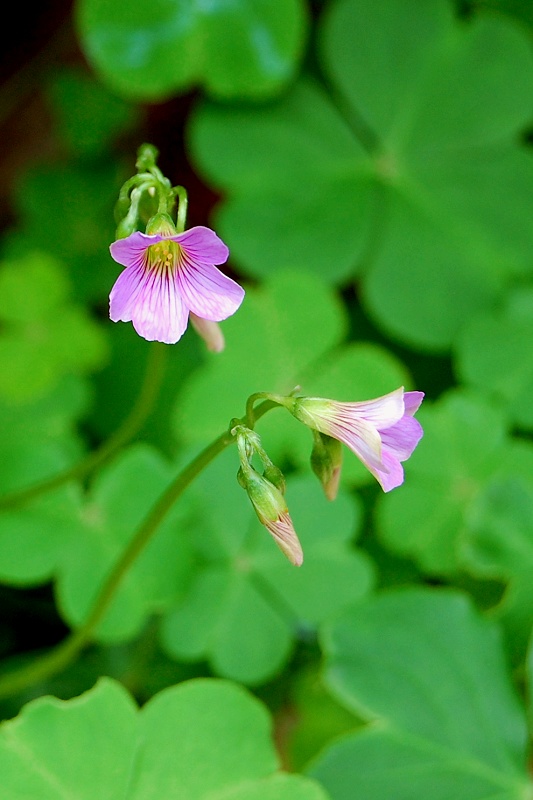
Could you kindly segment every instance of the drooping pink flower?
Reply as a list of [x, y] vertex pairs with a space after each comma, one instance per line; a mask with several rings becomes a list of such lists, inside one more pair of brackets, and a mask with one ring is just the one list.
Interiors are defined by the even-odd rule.
[[386, 395], [366, 402], [341, 402], [320, 398], [287, 398], [283, 403], [297, 418], [311, 428], [340, 441], [349, 447], [375, 477], [386, 492], [402, 484], [404, 479], [404, 471], [401, 463], [409, 458], [423, 435], [422, 427], [414, 417], [424, 397], [424, 392], [405, 392], [402, 387]]
[[186, 330], [190, 312], [203, 320], [217, 322], [226, 319], [238, 309], [244, 297], [244, 289], [214, 266], [223, 264], [227, 259], [229, 252], [227, 247], [211, 229], [201, 226], [194, 227], [182, 233], [176, 233], [170, 221], [163, 220], [157, 232], [144, 234], [138, 231], [113, 243], [110, 247], [112, 258], [126, 268], [119, 276], [110, 293], [110, 317], [112, 321], [131, 321], [136, 331], [146, 339], [172, 344], [178, 341]]

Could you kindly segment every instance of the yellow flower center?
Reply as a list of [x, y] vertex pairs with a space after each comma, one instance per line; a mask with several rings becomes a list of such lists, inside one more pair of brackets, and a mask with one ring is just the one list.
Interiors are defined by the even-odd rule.
[[173, 241], [165, 240], [161, 242], [150, 246], [146, 253], [146, 266], [149, 271], [155, 271], [168, 274], [174, 274], [181, 259], [181, 248], [179, 244]]

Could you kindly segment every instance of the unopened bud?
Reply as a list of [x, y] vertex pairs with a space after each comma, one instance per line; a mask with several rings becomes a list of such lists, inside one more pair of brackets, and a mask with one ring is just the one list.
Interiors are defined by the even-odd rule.
[[342, 464], [342, 447], [340, 441], [314, 430], [313, 429], [314, 444], [311, 456], [311, 466], [321, 483], [327, 499], [333, 501], [337, 495], [340, 479]]
[[276, 543], [292, 564], [299, 566], [303, 563], [303, 552], [299, 541], [294, 529], [284, 496], [276, 486], [258, 473], [251, 465], [243, 466], [238, 475], [239, 483], [244, 486], [260, 521], [272, 535]]
[[204, 319], [190, 312], [189, 316], [191, 323], [198, 334], [204, 341], [208, 349], [212, 352], [218, 353], [224, 350], [225, 342], [223, 334], [220, 327], [217, 322]]

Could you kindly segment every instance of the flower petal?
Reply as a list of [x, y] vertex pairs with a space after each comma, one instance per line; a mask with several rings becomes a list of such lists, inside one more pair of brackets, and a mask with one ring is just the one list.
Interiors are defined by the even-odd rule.
[[404, 471], [402, 465], [394, 456], [387, 452], [383, 452], [383, 462], [385, 469], [379, 469], [369, 468], [370, 471], [378, 481], [385, 493], [401, 485], [404, 480]]
[[179, 340], [187, 327], [188, 311], [181, 298], [174, 278], [161, 271], [148, 272], [141, 266], [131, 266], [122, 272], [112, 288], [110, 295], [110, 317], [112, 321], [131, 321], [137, 333], [150, 341], [156, 340], [172, 345]]
[[172, 240], [178, 242], [187, 255], [191, 262], [208, 265], [220, 265], [226, 262], [229, 254], [229, 249], [214, 231], [204, 226], [196, 226], [182, 233], [168, 237]]
[[340, 413], [348, 419], [352, 418], [357, 420], [361, 418], [374, 425], [378, 431], [390, 427], [401, 419], [404, 413], [404, 392], [403, 387], [401, 387], [388, 394], [372, 400], [362, 402], [346, 403], [341, 403], [335, 404], [341, 407]]
[[138, 231], [125, 238], [119, 239], [110, 245], [110, 251], [113, 258], [116, 262], [126, 267], [141, 264], [144, 258], [144, 254], [148, 247], [161, 241], [164, 237], [157, 235], [147, 235]]
[[328, 425], [326, 430], [318, 429], [322, 432], [339, 440], [349, 447], [368, 469], [384, 469], [382, 454], [381, 438], [375, 427], [364, 420], [358, 419], [351, 422], [349, 426], [341, 424], [336, 420]]
[[418, 391], [414, 391], [410, 392], [405, 392], [404, 397], [405, 413], [410, 416], [414, 415], [420, 406], [425, 395], [424, 392]]
[[215, 266], [197, 262], [188, 262], [182, 261], [178, 268], [177, 279], [182, 296], [189, 309], [198, 316], [211, 321], [221, 321], [233, 314], [240, 306], [244, 297], [244, 290], [234, 281], [219, 271]]
[[381, 432], [381, 437], [383, 450], [389, 452], [400, 461], [405, 461], [410, 457], [423, 435], [423, 429], [419, 422], [411, 416], [405, 415], [400, 422]]
[[283, 512], [275, 521], [267, 520], [263, 523], [273, 537], [276, 543], [291, 563], [296, 566], [301, 566], [303, 562], [303, 553], [300, 542], [294, 529], [292, 521], [288, 512]]

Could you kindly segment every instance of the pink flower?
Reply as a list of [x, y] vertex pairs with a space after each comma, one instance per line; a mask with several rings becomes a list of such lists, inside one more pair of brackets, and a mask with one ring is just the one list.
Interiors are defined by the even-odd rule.
[[113, 243], [110, 247], [112, 258], [126, 268], [119, 276], [110, 293], [110, 317], [112, 321], [131, 321], [136, 331], [147, 340], [155, 340], [170, 344], [177, 342], [185, 332], [190, 312], [203, 320], [214, 322], [226, 319], [238, 309], [244, 297], [244, 289], [214, 266], [225, 263], [229, 252], [227, 247], [213, 231], [200, 225], [178, 234], [168, 218], [157, 220], [156, 233], [144, 234], [138, 231]]
[[283, 404], [301, 421], [309, 427], [338, 440], [348, 446], [376, 478], [386, 492], [402, 484], [405, 477], [401, 463], [409, 458], [423, 435], [422, 426], [413, 418], [424, 397], [424, 392], [404, 392], [403, 386], [389, 394], [370, 401], [346, 403], [320, 398], [287, 398]]

